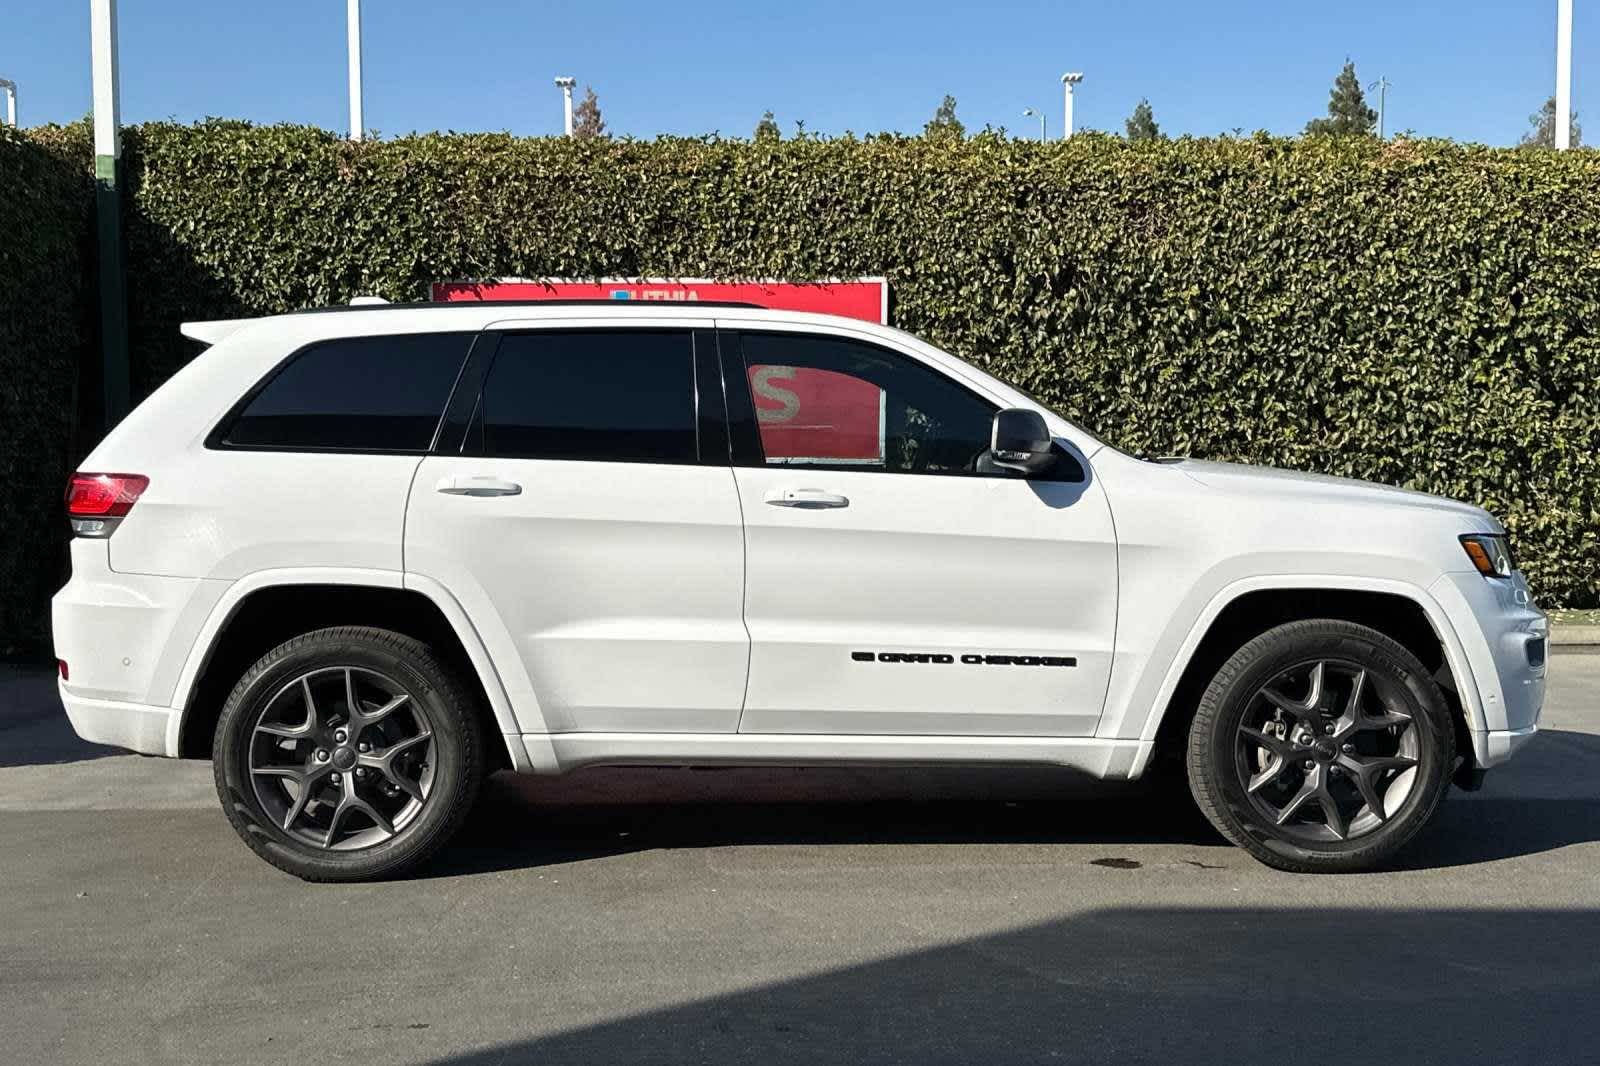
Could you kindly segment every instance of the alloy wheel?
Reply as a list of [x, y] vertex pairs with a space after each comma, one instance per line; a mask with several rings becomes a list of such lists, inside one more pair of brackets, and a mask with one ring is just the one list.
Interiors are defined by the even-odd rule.
[[1420, 755], [1419, 732], [1410, 710], [1393, 686], [1356, 662], [1320, 658], [1279, 672], [1251, 696], [1237, 731], [1235, 762], [1240, 782], [1251, 805], [1286, 838], [1309, 843], [1338, 843], [1369, 835], [1399, 813], [1414, 789]]
[[335, 666], [308, 671], [283, 685], [267, 703], [249, 733], [248, 769], [256, 800], [281, 830], [300, 841], [322, 849], [344, 851], [370, 847], [395, 837], [420, 814], [432, 790], [436, 760], [434, 730], [422, 703], [391, 676], [367, 668]]

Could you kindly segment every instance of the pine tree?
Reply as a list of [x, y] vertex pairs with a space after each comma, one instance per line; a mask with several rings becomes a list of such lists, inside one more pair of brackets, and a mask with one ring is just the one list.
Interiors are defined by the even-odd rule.
[[1363, 90], [1356, 73], [1353, 62], [1347, 60], [1330, 93], [1327, 118], [1315, 119], [1307, 123], [1305, 134], [1339, 136], [1372, 134], [1377, 120], [1377, 113], [1367, 106]]
[[775, 119], [772, 110], [767, 110], [763, 115], [754, 132], [754, 139], [756, 143], [776, 142], [782, 139], [781, 130]]
[[965, 136], [965, 127], [956, 116], [956, 99], [950, 95], [945, 95], [933, 118], [925, 125], [924, 136], [937, 139], [959, 139]]
[[573, 110], [573, 137], [580, 139], [594, 139], [607, 137], [605, 124], [598, 103], [596, 94], [591, 85], [586, 87], [585, 96]]
[[1131, 142], [1160, 139], [1165, 138], [1153, 116], [1153, 111], [1147, 98], [1141, 100], [1125, 123], [1126, 139]]
[[[1532, 130], [1521, 138], [1520, 146], [1524, 148], [1540, 148], [1553, 149], [1555, 145], [1556, 121], [1556, 101], [1552, 95], [1539, 111], [1529, 116], [1529, 120]], [[1577, 113], [1573, 112], [1570, 117], [1570, 140], [1572, 147], [1581, 146], [1581, 129]]]

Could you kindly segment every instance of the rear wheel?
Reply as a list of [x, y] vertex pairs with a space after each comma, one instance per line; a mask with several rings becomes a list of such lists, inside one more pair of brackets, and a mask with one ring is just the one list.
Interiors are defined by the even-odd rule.
[[472, 805], [483, 773], [480, 743], [469, 699], [458, 682], [422, 643], [393, 632], [361, 627], [318, 630], [284, 643], [257, 662], [233, 690], [220, 716], [213, 758], [216, 783], [227, 816], [244, 841], [268, 862], [308, 880], [344, 881], [396, 876], [425, 860], [455, 831]]
[[1270, 866], [1297, 872], [1363, 870], [1382, 863], [1407, 843], [1429, 820], [1446, 790], [1455, 757], [1453, 721], [1440, 691], [1418, 659], [1398, 643], [1370, 628], [1335, 620], [1312, 620], [1280, 626], [1247, 643], [1226, 662], [1204, 694], [1189, 734], [1189, 779], [1194, 798], [1218, 830]]

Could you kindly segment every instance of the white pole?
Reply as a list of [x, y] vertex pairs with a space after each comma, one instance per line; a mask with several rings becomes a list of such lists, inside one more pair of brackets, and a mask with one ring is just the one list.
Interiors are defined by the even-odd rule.
[[1067, 73], [1062, 76], [1062, 81], [1064, 92], [1064, 99], [1063, 140], [1070, 139], [1074, 131], [1074, 119], [1073, 115], [1074, 103], [1074, 86], [1083, 80], [1083, 73]]
[[120, 158], [120, 94], [116, 0], [91, 0], [91, 41], [94, 144], [96, 159], [114, 160]]
[[573, 100], [573, 90], [575, 86], [575, 79], [571, 77], [556, 77], [555, 84], [563, 91], [564, 101], [564, 135], [568, 137], [573, 136], [574, 128]]
[[0, 89], [3, 89], [6, 95], [7, 105], [6, 109], [7, 123], [14, 128], [18, 126], [17, 113], [17, 95], [16, 84], [8, 79], [0, 79]]
[[360, 0], [347, 0], [348, 74], [349, 124], [350, 140], [362, 141], [364, 128], [363, 109], [363, 90]]
[[1558, 151], [1570, 149], [1571, 103], [1572, 11], [1572, 0], [1558, 0], [1558, 23], [1555, 134], [1555, 146]]

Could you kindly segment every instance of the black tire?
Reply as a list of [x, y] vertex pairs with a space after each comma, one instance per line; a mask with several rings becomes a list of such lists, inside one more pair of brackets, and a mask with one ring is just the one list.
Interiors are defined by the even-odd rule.
[[[1337, 620], [1315, 619], [1281, 625], [1246, 643], [1221, 667], [1201, 699], [1188, 736], [1188, 774], [1193, 798], [1217, 830], [1269, 866], [1292, 872], [1354, 872], [1378, 867], [1402, 848], [1428, 823], [1447, 789], [1455, 758], [1455, 730], [1443, 693], [1417, 658], [1394, 640], [1368, 627]], [[1361, 722], [1359, 736], [1348, 722]], [[1285, 702], [1295, 704], [1284, 719]], [[1345, 809], [1358, 804], [1354, 818]]]
[[[398, 877], [426, 860], [454, 834], [473, 806], [483, 775], [482, 743], [470, 695], [426, 645], [399, 633], [364, 626], [321, 629], [293, 638], [266, 654], [239, 680], [221, 711], [213, 748], [214, 780], [227, 818], [246, 844], [269, 863], [308, 881], [359, 881]], [[284, 730], [279, 708], [305, 706], [306, 725]], [[386, 714], [368, 696], [388, 693], [397, 709]], [[325, 815], [329, 845], [310, 841], [323, 827], [315, 821]], [[351, 718], [341, 693], [351, 694], [362, 714]], [[374, 760], [394, 752], [382, 770], [352, 760]], [[313, 730], [297, 738], [278, 738], [301, 728]], [[275, 785], [278, 772], [294, 782]], [[299, 705], [292, 693], [305, 683]], [[342, 741], [329, 751], [334, 735]], [[288, 810], [267, 809], [278, 802]]]

